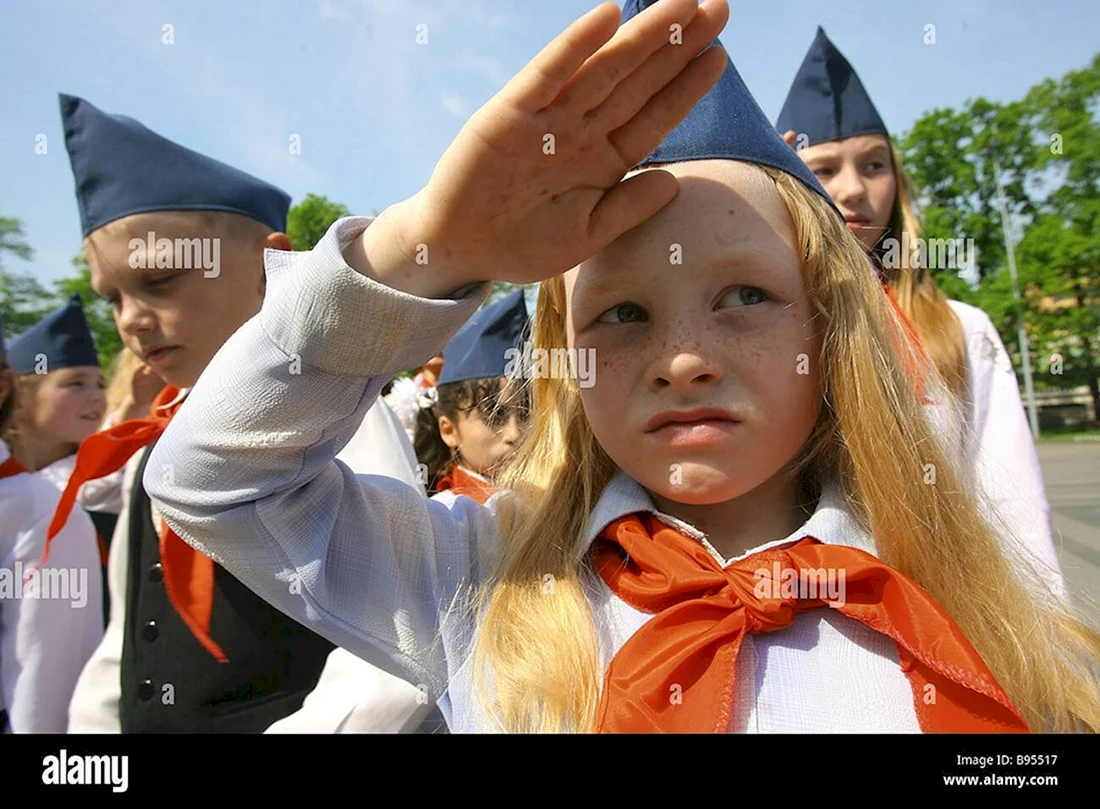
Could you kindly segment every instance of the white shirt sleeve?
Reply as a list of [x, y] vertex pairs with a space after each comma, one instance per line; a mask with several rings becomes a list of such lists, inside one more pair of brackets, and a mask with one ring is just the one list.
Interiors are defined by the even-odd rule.
[[[427, 695], [413, 685], [384, 672], [339, 647], [330, 654], [314, 689], [306, 697], [301, 709], [274, 723], [265, 733], [382, 733], [412, 732], [433, 708]], [[359, 429], [337, 457], [357, 474], [388, 474], [415, 489], [424, 489], [417, 476], [417, 462], [402, 425], [387, 405], [380, 398], [368, 411]]]
[[346, 264], [342, 250], [368, 226], [369, 219], [349, 218], [338, 221], [310, 253], [266, 251], [268, 289], [261, 312], [233, 335], [213, 359], [153, 451], [144, 481], [156, 509], [179, 536], [226, 568], [253, 591], [296, 620], [385, 671], [426, 689], [432, 700], [441, 695], [447, 682], [448, 634], [440, 644], [442, 619], [481, 580], [496, 551], [497, 533], [493, 512], [464, 497], [448, 508], [393, 477], [357, 475], [335, 457], [355, 433], [365, 413], [393, 374], [435, 354], [477, 309], [492, 285], [480, 284], [458, 299], [421, 299], [367, 279]]
[[1005, 538], [1007, 549], [1021, 560], [1036, 567], [1036, 571], [1059, 597], [1066, 598], [1067, 594], [1052, 536], [1051, 511], [1034, 442], [1011, 361], [994, 325], [984, 311], [952, 300], [951, 305], [963, 324], [967, 347], [970, 409], [965, 442], [965, 457], [972, 459], [980, 496], [984, 497], [986, 508], [996, 530]]
[[[17, 479], [26, 485], [22, 496], [35, 503], [36, 521], [16, 530], [15, 541], [6, 550], [2, 568], [10, 586], [20, 591], [6, 592], [0, 600], [0, 680], [3, 700], [12, 733], [64, 733], [68, 727], [67, 706], [82, 668], [92, 654], [103, 633], [101, 566], [93, 523], [83, 510], [76, 506], [66, 524], [51, 543], [49, 558], [36, 575], [37, 583], [24, 586], [24, 575], [42, 560], [47, 530], [60, 496], [54, 488], [43, 480], [29, 476]], [[5, 508], [4, 519], [13, 515]]]
[[105, 633], [80, 675], [69, 706], [69, 733], [120, 733], [121, 661], [124, 642], [129, 540], [128, 532], [131, 495], [143, 450], [130, 459], [125, 467], [121, 490], [123, 506], [110, 546], [108, 561], [108, 585], [110, 601], [110, 617]]

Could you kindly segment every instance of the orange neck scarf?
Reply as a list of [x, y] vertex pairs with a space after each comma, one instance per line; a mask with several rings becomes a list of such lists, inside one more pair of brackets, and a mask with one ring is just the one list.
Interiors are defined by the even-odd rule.
[[11, 477], [27, 472], [26, 468], [12, 455], [2, 463], [0, 463], [0, 479]]
[[491, 484], [483, 479], [470, 473], [456, 463], [448, 475], [440, 479], [436, 487], [437, 491], [450, 491], [456, 495], [465, 495], [483, 505], [496, 491]]
[[[74, 470], [48, 530], [46, 551], [42, 562], [48, 556], [49, 544], [65, 525], [81, 486], [88, 481], [108, 475], [120, 469], [136, 452], [154, 442], [163, 432], [182, 404], [178, 388], [166, 386], [156, 398], [147, 418], [130, 420], [90, 436], [82, 442], [77, 454]], [[213, 561], [190, 547], [163, 522], [158, 527], [159, 549], [166, 593], [173, 607], [203, 647], [221, 662], [228, 662], [225, 654], [209, 634], [212, 609], [215, 570]], [[142, 486], [142, 481], [135, 481], [135, 485]]]
[[[789, 548], [763, 551], [723, 569], [700, 544], [647, 513], [619, 518], [603, 531], [590, 552], [597, 571], [615, 594], [638, 609], [655, 615], [620, 648], [607, 670], [597, 724], [599, 732], [727, 732], [732, 718], [737, 657], [745, 634], [783, 630], [792, 624], [797, 613], [828, 605], [896, 641], [901, 665], [911, 685], [917, 717], [923, 731], [963, 733], [1028, 732], [1028, 726], [959, 628], [928, 594], [909, 579], [871, 555], [851, 547], [823, 544], [809, 536]], [[820, 570], [844, 575], [843, 596], [830, 600]], [[679, 685], [680, 701], [669, 699]]]

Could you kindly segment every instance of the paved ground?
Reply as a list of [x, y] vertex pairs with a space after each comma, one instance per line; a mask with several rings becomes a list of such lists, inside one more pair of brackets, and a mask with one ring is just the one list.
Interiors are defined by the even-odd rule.
[[1100, 441], [1039, 443], [1038, 450], [1049, 501], [1053, 512], [1054, 536], [1064, 574], [1071, 589], [1081, 603], [1089, 599], [1093, 604], [1082, 603], [1092, 615], [1094, 624], [1100, 626]]

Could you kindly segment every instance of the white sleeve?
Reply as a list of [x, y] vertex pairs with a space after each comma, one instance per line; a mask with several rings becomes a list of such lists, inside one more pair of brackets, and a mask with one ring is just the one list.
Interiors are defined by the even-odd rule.
[[425, 499], [422, 492], [389, 476], [357, 476], [334, 456], [349, 442], [386, 381], [399, 370], [416, 365], [439, 350], [478, 307], [491, 286], [483, 283], [455, 300], [420, 299], [379, 284], [348, 267], [342, 252], [369, 224], [370, 219], [350, 218], [338, 221], [311, 252], [266, 251], [268, 286], [262, 310], [221, 347], [154, 449], [143, 481], [156, 509], [179, 536], [218, 563], [279, 610], [369, 662], [409, 682], [426, 685], [433, 699], [446, 688], [449, 633], [440, 629], [453, 604], [480, 581], [496, 551], [497, 536], [494, 512], [463, 497], [450, 508]]
[[[82, 668], [92, 654], [103, 633], [101, 566], [93, 523], [82, 509], [75, 506], [66, 524], [51, 543], [49, 559], [36, 574], [37, 582], [24, 587], [23, 574], [41, 562], [47, 528], [53, 516], [53, 508], [45, 509], [38, 523], [20, 532], [16, 544], [4, 562], [4, 570], [13, 573], [13, 584], [22, 590], [18, 596], [0, 599], [0, 625], [3, 629], [0, 650], [0, 679], [3, 685], [3, 697], [12, 733], [65, 733], [68, 724], [67, 707]], [[54, 509], [58, 499], [56, 491], [50, 487]]]
[[[317, 684], [299, 710], [274, 723], [265, 733], [393, 733], [413, 731], [433, 707], [426, 695], [411, 684], [384, 672], [340, 648], [330, 653]], [[360, 427], [349, 443], [336, 457], [357, 474], [388, 474], [407, 483], [410, 487], [422, 489], [424, 485], [418, 480], [416, 459], [399, 420], [380, 398], [368, 411]]]
[[1005, 535], [1011, 552], [1022, 553], [1038, 570], [1043, 579], [1059, 597], [1065, 598], [1067, 594], [1052, 536], [1051, 509], [1046, 495], [1042, 472], [1014, 369], [996, 328], [984, 312], [969, 306], [960, 316], [966, 333], [972, 418], [967, 454], [973, 460], [975, 472], [996, 529]]
[[129, 518], [132, 499], [131, 494], [143, 452], [131, 458], [124, 468], [122, 487], [122, 509], [110, 544], [108, 564], [108, 585], [110, 601], [110, 618], [102, 639], [81, 674], [69, 706], [69, 733], [120, 733], [121, 663], [124, 639], [126, 602], [128, 583]]

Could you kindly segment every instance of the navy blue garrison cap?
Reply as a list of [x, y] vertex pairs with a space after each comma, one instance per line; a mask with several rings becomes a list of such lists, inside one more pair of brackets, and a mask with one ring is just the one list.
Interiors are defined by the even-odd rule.
[[[707, 159], [725, 159], [753, 163], [777, 169], [795, 177], [835, 207], [832, 200], [796, 152], [785, 143], [766, 117], [744, 83], [731, 59], [723, 75], [687, 116], [638, 167]], [[659, 0], [626, 0], [623, 10], [623, 23], [636, 16]]]
[[47, 315], [39, 322], [13, 339], [8, 347], [8, 362], [18, 376], [82, 366], [99, 366], [98, 353], [83, 310], [79, 296], [74, 294], [66, 304]]
[[808, 139], [807, 146], [861, 135], [878, 134], [888, 135], [888, 130], [850, 63], [828, 38], [823, 29], [819, 26], [814, 40], [795, 78], [777, 121], [776, 128], [781, 133], [792, 130]]
[[505, 376], [511, 355], [508, 349], [520, 349], [528, 323], [528, 317], [523, 290], [519, 289], [495, 303], [476, 312], [443, 350], [444, 362], [437, 385], [476, 379], [501, 377]]
[[81, 98], [59, 95], [64, 134], [74, 176], [84, 237], [105, 224], [133, 214], [163, 211], [224, 211], [249, 216], [277, 232], [285, 231], [290, 197], [280, 189], [236, 169], [170, 141], [128, 117], [106, 114]]

